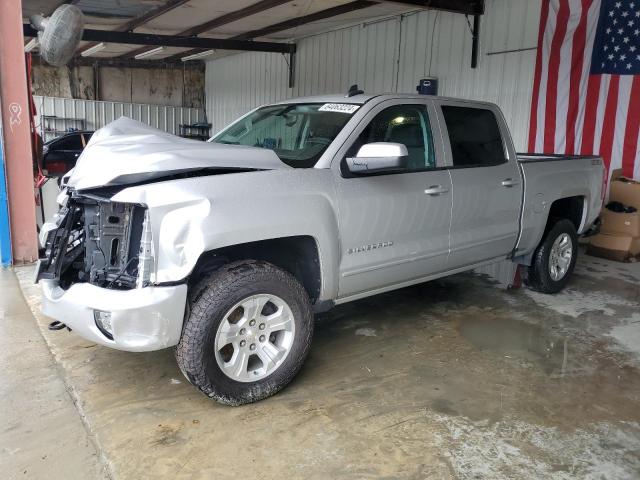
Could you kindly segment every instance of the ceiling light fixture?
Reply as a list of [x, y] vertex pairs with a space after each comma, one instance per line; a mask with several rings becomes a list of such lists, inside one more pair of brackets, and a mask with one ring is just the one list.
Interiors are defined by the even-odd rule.
[[165, 47], [164, 46], [160, 46], [160, 47], [155, 48], [141, 53], [134, 56], [135, 59], [140, 59], [160, 53], [164, 51]]
[[102, 42], [101, 42], [81, 52], [81, 56], [85, 57], [90, 56], [105, 49], [106, 48], [106, 44]]
[[217, 52], [215, 51], [217, 50], [208, 50], [206, 51], [186, 56], [181, 58], [183, 62], [191, 60], [194, 60], [209, 56]]

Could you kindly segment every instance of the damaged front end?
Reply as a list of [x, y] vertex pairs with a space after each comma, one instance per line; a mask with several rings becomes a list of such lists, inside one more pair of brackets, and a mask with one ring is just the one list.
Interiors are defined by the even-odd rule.
[[109, 197], [92, 194], [78, 194], [71, 192], [68, 196], [63, 206], [56, 216], [54, 225], [50, 225], [44, 241], [44, 256], [40, 260], [36, 281], [43, 279], [56, 280], [62, 289], [66, 289], [75, 283], [87, 283], [103, 288], [124, 290], [143, 287], [149, 284], [153, 260], [153, 250], [149, 217], [145, 206], [110, 201]]

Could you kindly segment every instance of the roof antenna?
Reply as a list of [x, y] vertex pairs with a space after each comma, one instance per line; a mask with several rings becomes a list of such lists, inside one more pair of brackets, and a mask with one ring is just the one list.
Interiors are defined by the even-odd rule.
[[350, 87], [346, 96], [346, 97], [350, 97], [361, 94], [364, 94], [364, 90], [359, 89], [357, 84], [355, 84]]

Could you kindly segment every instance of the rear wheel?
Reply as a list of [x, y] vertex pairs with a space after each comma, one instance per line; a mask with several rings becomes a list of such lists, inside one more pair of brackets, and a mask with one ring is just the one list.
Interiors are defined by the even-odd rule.
[[577, 234], [573, 222], [563, 219], [558, 221], [546, 233], [535, 252], [532, 264], [529, 268], [527, 282], [528, 286], [534, 290], [546, 293], [556, 293], [565, 287], [574, 269], [577, 257]]
[[290, 274], [266, 262], [244, 261], [227, 265], [192, 288], [191, 310], [181, 339], [176, 349], [177, 361], [185, 377], [205, 394], [224, 404], [237, 405], [258, 401], [276, 393], [289, 383], [300, 369], [309, 350], [313, 329], [313, 317], [308, 296], [301, 284]]

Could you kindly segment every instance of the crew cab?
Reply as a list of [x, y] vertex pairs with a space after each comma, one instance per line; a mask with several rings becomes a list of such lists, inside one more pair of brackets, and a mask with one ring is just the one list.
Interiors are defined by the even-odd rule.
[[280, 390], [297, 374], [310, 348], [315, 313], [357, 299], [506, 260], [526, 266], [525, 282], [533, 289], [550, 294], [561, 290], [569, 280], [578, 254], [577, 236], [587, 231], [597, 218], [602, 202], [604, 166], [601, 157], [517, 154], [501, 111], [496, 105], [484, 102], [404, 94], [368, 95], [358, 92], [349, 96], [335, 95], [290, 100], [251, 111], [206, 142], [179, 138], [123, 117], [95, 133], [71, 174], [62, 181], [66, 188], [59, 198], [61, 209], [40, 233], [47, 250], [36, 273], [43, 290], [43, 312], [88, 340], [111, 348], [139, 352], [175, 347], [177, 361], [186, 378], [208, 396], [226, 404], [237, 405], [260, 400]]

